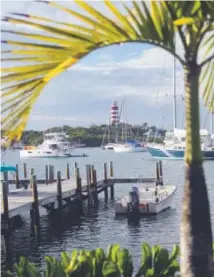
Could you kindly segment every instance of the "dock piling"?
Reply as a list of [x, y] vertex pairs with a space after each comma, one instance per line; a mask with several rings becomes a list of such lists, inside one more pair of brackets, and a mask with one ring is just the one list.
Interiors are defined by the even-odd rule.
[[[104, 163], [104, 183], [108, 182], [107, 181], [107, 163]], [[108, 199], [108, 186], [106, 186], [104, 190], [104, 196], [106, 202]]]
[[67, 163], [66, 168], [66, 178], [69, 179], [70, 179], [70, 170], [69, 163]]
[[113, 167], [113, 162], [111, 160], [109, 166], [110, 164], [110, 172], [109, 170], [110, 174], [110, 177], [113, 177], [114, 176]]
[[104, 163], [104, 180], [106, 183], [107, 179], [107, 163]]
[[[8, 171], [4, 171], [3, 174], [3, 181], [7, 182], [8, 184], [7, 188], [6, 186], [7, 191], [7, 195], [9, 192], [9, 188], [8, 175]], [[3, 194], [2, 193], [2, 195], [3, 195]]]
[[17, 163], [16, 166], [16, 172], [15, 176], [16, 188], [18, 189], [20, 184], [19, 177], [19, 168]]
[[54, 166], [53, 165], [49, 165], [49, 183], [53, 183], [54, 181]]
[[48, 165], [46, 165], [45, 168], [45, 183], [47, 186], [49, 182], [48, 175]]
[[10, 228], [9, 212], [8, 195], [8, 181], [2, 181], [2, 189], [3, 205], [3, 215], [5, 226], [5, 228], [8, 232]]
[[33, 186], [33, 178], [32, 178], [34, 174], [34, 168], [31, 168], [30, 173], [30, 188], [34, 187]]
[[23, 165], [23, 173], [25, 180], [27, 177], [27, 166], [25, 162]]
[[78, 167], [75, 167], [75, 180], [76, 186], [76, 190], [79, 194], [81, 191], [81, 181], [79, 169]]
[[159, 180], [160, 185], [163, 185], [163, 174], [162, 165], [162, 161], [159, 161], [159, 174], [160, 182]]
[[36, 175], [33, 175], [32, 178], [32, 184], [33, 200], [32, 208], [33, 210], [33, 218], [34, 226], [36, 230], [37, 231], [39, 227], [40, 215], [39, 208], [38, 193], [37, 186], [37, 182]]
[[88, 200], [88, 206], [90, 206], [93, 202], [91, 190], [91, 167], [90, 165], [86, 165], [86, 180], [87, 184]]
[[156, 162], [156, 185], [159, 185], [160, 179], [160, 173], [159, 166], [159, 162]]
[[92, 181], [93, 179], [92, 184], [92, 192], [93, 202], [96, 206], [98, 202], [97, 184], [97, 174], [95, 169], [94, 168], [93, 166], [92, 177]]
[[57, 171], [57, 194], [58, 204], [58, 208], [61, 209], [62, 207], [62, 193], [61, 178], [61, 172], [59, 171]]

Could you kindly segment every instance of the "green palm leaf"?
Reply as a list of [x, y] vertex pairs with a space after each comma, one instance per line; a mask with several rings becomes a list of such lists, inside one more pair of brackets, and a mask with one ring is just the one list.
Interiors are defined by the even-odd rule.
[[[158, 2], [152, 1], [150, 8], [143, 2], [133, 1], [131, 9], [124, 3], [124, 11], [120, 10], [111, 1], [104, 1], [106, 8], [110, 11], [111, 15], [107, 16], [87, 3], [87, 1], [74, 1], [81, 8], [82, 12], [75, 11], [55, 2], [50, 1], [41, 1], [47, 4], [65, 12], [71, 16], [71, 20], [74, 18], [79, 20], [80, 24], [75, 24], [67, 22], [57, 21], [47, 18], [28, 14], [14, 13], [2, 19], [10, 24], [11, 28], [3, 31], [16, 36], [16, 39], [2, 41], [13, 49], [2, 51], [2, 62], [18, 62], [19, 66], [5, 67], [3, 67], [1, 80], [3, 84], [8, 84], [3, 90], [2, 94], [3, 104], [2, 116], [4, 129], [10, 127], [12, 136], [20, 137], [26, 122], [25, 112], [28, 118], [34, 103], [42, 91], [45, 85], [53, 78], [68, 68], [76, 63], [83, 57], [95, 49], [108, 45], [124, 42], [138, 41], [149, 43], [161, 47], [177, 57], [184, 64], [183, 60], [175, 51], [174, 39], [175, 31], [172, 22], [187, 15], [187, 11], [197, 19], [208, 16], [212, 16], [213, 6], [209, 1], [197, 1], [189, 3], [176, 1], [173, 2], [163, 1]], [[207, 71], [206, 78], [202, 79], [205, 82], [203, 95], [206, 104], [213, 103], [212, 86], [213, 67], [211, 63], [203, 67], [203, 71]], [[195, 26], [188, 25], [178, 27], [179, 32], [185, 36], [190, 31], [195, 34], [198, 27], [196, 23]], [[25, 32], [14, 29], [14, 23], [16, 28], [20, 26], [25, 26], [37, 30], [37, 32]], [[208, 41], [206, 47], [212, 51], [213, 42]], [[12, 115], [19, 113], [19, 119]], [[32, 65], [26, 66], [29, 61]], [[26, 39], [32, 40], [29, 43]], [[21, 67], [20, 63], [25, 64]], [[23, 37], [26, 41], [22, 41]]]

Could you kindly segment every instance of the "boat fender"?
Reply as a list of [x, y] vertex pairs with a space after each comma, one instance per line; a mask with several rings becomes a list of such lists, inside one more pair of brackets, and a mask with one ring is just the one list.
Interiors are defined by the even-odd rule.
[[155, 196], [157, 196], [157, 190], [155, 190]]
[[157, 196], [156, 198], [156, 203], [160, 202], [159, 201], [159, 198]]

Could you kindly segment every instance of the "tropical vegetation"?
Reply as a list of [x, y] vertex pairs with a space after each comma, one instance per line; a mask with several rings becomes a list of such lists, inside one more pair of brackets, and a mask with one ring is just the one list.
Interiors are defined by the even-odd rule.
[[[33, 106], [46, 85], [56, 76], [96, 49], [116, 44], [130, 42], [147, 43], [164, 49], [176, 58], [184, 69], [186, 123], [187, 136], [185, 161], [186, 165], [186, 176], [182, 209], [181, 232], [181, 276], [213, 276], [212, 241], [212, 235], [208, 197], [202, 162], [202, 155], [200, 143], [199, 128], [200, 124], [199, 115], [199, 86], [205, 103], [210, 111], [214, 111], [214, 53], [213, 49], [214, 43], [214, 1], [151, 1], [149, 7], [146, 2], [135, 1], [123, 4], [123, 11], [110, 1], [105, 0], [104, 4], [108, 11], [108, 15], [84, 1], [74, 1], [82, 12], [71, 9], [56, 2], [48, 1], [40, 1], [46, 4], [60, 10], [79, 20], [79, 24], [60, 21], [53, 19], [27, 14], [13, 13], [2, 20], [9, 22], [11, 27], [4, 31], [22, 39], [2, 41], [13, 48], [2, 52], [10, 57], [2, 58], [6, 61], [24, 63], [24, 66], [7, 67], [3, 68], [2, 84], [6, 84], [2, 94], [2, 128], [8, 130], [8, 134], [11, 139], [15, 138], [19, 140], [24, 129]], [[41, 31], [41, 33], [30, 31], [16, 31], [13, 25], [34, 28]], [[183, 56], [176, 47], [176, 41], [180, 41], [183, 51]]]
[[[69, 140], [73, 143], [79, 143], [84, 144], [88, 147], [100, 147], [104, 143], [108, 143], [108, 134], [105, 134], [107, 127], [106, 125], [96, 125], [94, 124], [88, 127], [74, 127], [66, 125], [62, 127], [54, 127], [41, 131], [29, 130], [23, 131], [22, 135], [21, 140], [24, 145], [34, 145], [36, 146], [42, 143], [43, 139], [43, 134], [50, 132], [60, 132], [63, 130], [68, 136]], [[143, 123], [142, 125], [128, 125], [129, 131], [129, 136], [130, 138], [138, 140], [142, 142], [145, 141], [153, 142], [154, 141], [158, 143], [162, 143], [164, 138], [165, 133], [165, 129], [159, 129], [154, 126], [149, 127], [147, 123]], [[113, 128], [110, 133], [110, 140], [113, 142], [115, 138], [115, 128]], [[121, 133], [118, 134], [118, 139], [122, 141]], [[4, 132], [2, 132], [2, 136], [4, 136]], [[121, 129], [119, 125], [118, 129]]]
[[[17, 277], [97, 277], [132, 277], [134, 272], [135, 277], [174, 277], [176, 273], [179, 273], [179, 265], [178, 261], [179, 251], [179, 247], [175, 245], [170, 254], [167, 249], [165, 249], [158, 245], [150, 246], [145, 242], [142, 246], [142, 252], [141, 263], [138, 269], [134, 269], [132, 257], [127, 248], [121, 248], [119, 244], [109, 245], [106, 254], [102, 248], [98, 248], [94, 250], [73, 250], [71, 253], [67, 252], [62, 252], [60, 261], [51, 256], [45, 257], [45, 268], [43, 272], [25, 258], [23, 256], [20, 260], [19, 263], [14, 266], [15, 273]], [[10, 277], [14, 276], [10, 271], [6, 276]]]

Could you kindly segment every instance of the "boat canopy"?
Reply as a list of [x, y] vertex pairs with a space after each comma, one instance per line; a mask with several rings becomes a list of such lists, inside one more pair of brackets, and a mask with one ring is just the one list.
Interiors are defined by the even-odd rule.
[[16, 167], [8, 165], [2, 165], [0, 166], [1, 172], [9, 171], [13, 171], [16, 172]]

